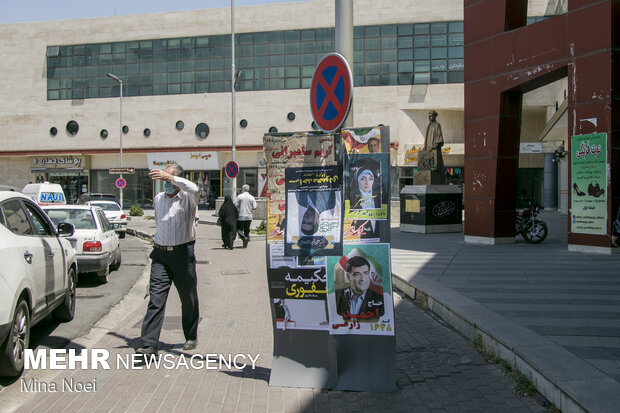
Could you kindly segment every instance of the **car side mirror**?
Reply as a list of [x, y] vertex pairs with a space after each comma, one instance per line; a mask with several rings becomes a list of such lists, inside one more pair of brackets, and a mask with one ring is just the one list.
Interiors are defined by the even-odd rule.
[[74, 225], [69, 223], [63, 222], [58, 225], [58, 235], [61, 236], [71, 236], [74, 234], [75, 228], [74, 230]]

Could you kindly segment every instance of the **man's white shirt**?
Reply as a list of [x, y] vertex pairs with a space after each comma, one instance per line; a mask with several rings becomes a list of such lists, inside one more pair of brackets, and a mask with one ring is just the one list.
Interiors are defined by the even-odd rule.
[[154, 242], [159, 245], [166, 246], [173, 246], [186, 243], [195, 240], [196, 235], [195, 220], [197, 212], [196, 194], [200, 191], [196, 184], [186, 179], [174, 175], [172, 183], [181, 189], [175, 196], [169, 197], [163, 192], [158, 193], [154, 200], [154, 205], [156, 225], [156, 230], [154, 238]]

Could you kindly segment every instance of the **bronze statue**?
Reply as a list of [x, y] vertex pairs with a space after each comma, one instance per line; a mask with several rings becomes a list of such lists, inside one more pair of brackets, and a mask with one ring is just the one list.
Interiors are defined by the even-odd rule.
[[425, 143], [424, 150], [419, 152], [418, 171], [433, 171], [444, 172], [444, 165], [441, 150], [444, 142], [440, 123], [436, 122], [437, 112], [433, 110], [428, 112], [429, 123], [426, 130]]

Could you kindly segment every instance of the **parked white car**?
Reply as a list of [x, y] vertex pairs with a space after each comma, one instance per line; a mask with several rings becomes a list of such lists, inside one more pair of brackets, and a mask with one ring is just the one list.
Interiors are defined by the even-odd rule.
[[56, 227], [63, 223], [71, 223], [75, 229], [74, 234], [68, 238], [77, 255], [79, 273], [96, 272], [101, 283], [108, 283], [110, 270], [117, 270], [121, 264], [121, 253], [119, 239], [114, 229], [105, 216], [103, 210], [97, 206], [77, 205], [55, 205], [42, 207]]
[[42, 183], [27, 184], [23, 187], [21, 192], [29, 196], [37, 203], [41, 206], [45, 205], [66, 204], [66, 198], [63, 190], [60, 184], [47, 182]]
[[77, 268], [76, 254], [67, 238], [73, 235], [73, 226], [65, 224], [55, 227], [46, 215], [30, 197], [14, 191], [0, 191], [0, 291], [0, 376], [15, 377], [22, 372], [24, 364], [24, 350], [29, 347], [30, 328], [49, 314], [59, 321], [69, 321], [73, 319], [75, 308], [75, 291]]
[[127, 227], [127, 217], [122, 209], [119, 204], [113, 201], [97, 200], [87, 202], [86, 205], [91, 205], [100, 207], [103, 211], [105, 215], [109, 222], [110, 222], [120, 238], [125, 238]]

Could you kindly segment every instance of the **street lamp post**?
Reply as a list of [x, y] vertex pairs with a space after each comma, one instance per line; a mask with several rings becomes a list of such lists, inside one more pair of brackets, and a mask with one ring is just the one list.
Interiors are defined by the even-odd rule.
[[[120, 103], [120, 119], [119, 123], [120, 143], [120, 168], [123, 169], [123, 139], [122, 108], [123, 86], [123, 81], [118, 77], [111, 73], [107, 73], [107, 77], [108, 77], [118, 82], [120, 87], [119, 91]], [[119, 188], [120, 194], [120, 202], [121, 210], [123, 207], [123, 188]], [[123, 177], [122, 172], [119, 177], [121, 178]]]
[[[231, 0], [231, 76], [231, 98], [232, 142], [231, 148], [232, 152], [232, 160], [234, 163], [236, 156], [236, 116], [235, 93], [235, 82], [236, 78], [235, 61], [235, 38], [234, 15], [234, 0]], [[232, 197], [234, 201], [236, 199], [237, 181], [236, 176], [232, 180]]]

